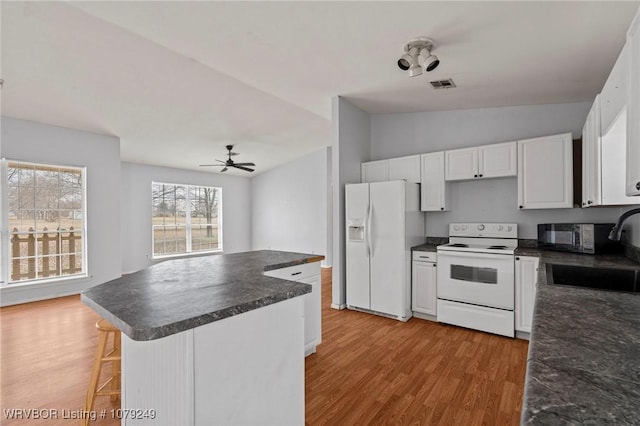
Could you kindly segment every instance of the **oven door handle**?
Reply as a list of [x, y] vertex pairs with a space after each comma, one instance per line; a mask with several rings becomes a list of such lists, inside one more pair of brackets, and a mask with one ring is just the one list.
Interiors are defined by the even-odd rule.
[[482, 259], [499, 260], [505, 260], [507, 261], [515, 259], [513, 254], [482, 253], [476, 252], [462, 252], [437, 250], [437, 254], [438, 258], [438, 262], [441, 262], [443, 258], [449, 257], [456, 258]]

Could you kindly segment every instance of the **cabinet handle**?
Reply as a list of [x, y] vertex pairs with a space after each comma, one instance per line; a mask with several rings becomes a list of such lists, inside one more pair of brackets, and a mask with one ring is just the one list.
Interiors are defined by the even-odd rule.
[[514, 259], [519, 261], [521, 259], [518, 257], [514, 257], [516, 258]]
[[521, 209], [524, 207], [521, 205], [518, 207]]
[[476, 174], [475, 173], [474, 178], [477, 178], [479, 176]]
[[442, 207], [439, 209], [443, 211], [444, 209], [444, 207]]
[[480, 179], [482, 176], [483, 178], [483, 174], [479, 174]]
[[291, 274], [292, 276], [296, 275], [300, 275], [302, 273], [300, 272], [296, 272]]
[[590, 205], [594, 202], [592, 200], [588, 200], [588, 204]]
[[640, 190], [640, 181], [638, 182], [637, 182], [635, 186], [636, 188], [636, 189]]
[[432, 263], [432, 266], [435, 267], [436, 267], [436, 263]]

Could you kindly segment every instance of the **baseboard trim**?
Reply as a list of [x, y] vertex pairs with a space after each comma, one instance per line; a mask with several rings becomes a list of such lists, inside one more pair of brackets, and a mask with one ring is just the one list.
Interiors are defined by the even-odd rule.
[[336, 304], [332, 303], [331, 306], [332, 309], [340, 310], [344, 310], [346, 308], [346, 304]]

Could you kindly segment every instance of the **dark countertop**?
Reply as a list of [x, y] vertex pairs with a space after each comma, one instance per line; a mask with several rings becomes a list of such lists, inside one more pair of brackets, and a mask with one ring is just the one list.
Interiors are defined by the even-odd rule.
[[422, 244], [417, 246], [411, 247], [411, 251], [435, 252], [436, 252], [437, 244], [430, 244], [426, 243], [428, 244]]
[[82, 293], [81, 299], [104, 318], [112, 323], [133, 340], [144, 341], [153, 340], [311, 292], [311, 285], [270, 277], [262, 275], [265, 271], [319, 261], [325, 258], [319, 255], [265, 250], [224, 255], [215, 255], [167, 260], [142, 270], [94, 287]]
[[574, 424], [640, 424], [640, 301], [640, 294], [625, 293], [547, 284], [546, 275], [546, 263], [638, 269], [640, 265], [622, 256], [597, 256], [546, 251], [530, 248], [517, 248], [516, 255], [541, 257], [528, 359], [521, 423], [541, 425]]

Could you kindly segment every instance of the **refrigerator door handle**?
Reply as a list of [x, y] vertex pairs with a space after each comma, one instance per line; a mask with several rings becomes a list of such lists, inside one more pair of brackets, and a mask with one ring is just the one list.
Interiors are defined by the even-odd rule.
[[370, 207], [368, 204], [367, 207], [365, 217], [365, 225], [364, 223], [365, 231], [365, 239], [366, 243], [367, 257], [370, 257], [371, 250], [370, 247], [370, 240], [369, 227]]
[[368, 235], [368, 248], [369, 248], [368, 252], [370, 259], [373, 255], [372, 233], [373, 211], [373, 206], [369, 204], [368, 215], [367, 233]]

